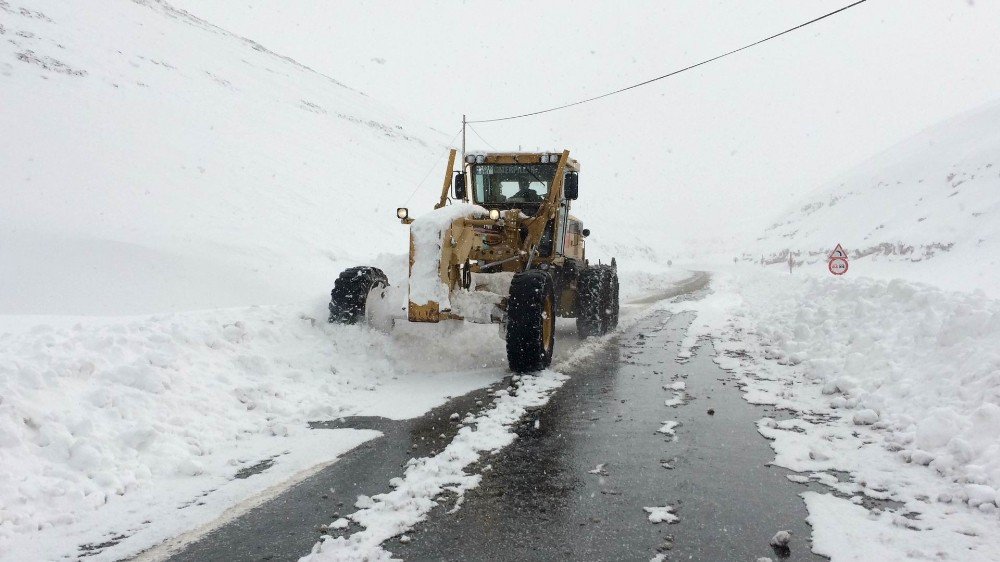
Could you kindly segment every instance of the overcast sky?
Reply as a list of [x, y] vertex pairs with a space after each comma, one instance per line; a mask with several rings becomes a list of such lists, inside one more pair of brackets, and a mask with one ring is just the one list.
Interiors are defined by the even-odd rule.
[[[580, 212], [596, 227], [632, 228], [667, 240], [755, 231], [797, 198], [821, 186], [862, 160], [936, 122], [1000, 97], [1000, 2], [952, 0], [870, 0], [865, 4], [759, 47], [629, 93], [544, 116], [476, 127], [495, 148], [569, 148], [582, 161]], [[461, 114], [481, 119], [525, 112], [573, 101], [657, 76], [772, 34], [842, 6], [849, 1], [756, 0], [752, 2], [689, 0], [666, 2], [338, 2], [323, 0], [172, 0], [179, 7], [332, 76], [445, 133], [445, 141], [460, 128]], [[469, 148], [488, 148], [473, 134], [469, 134]]]

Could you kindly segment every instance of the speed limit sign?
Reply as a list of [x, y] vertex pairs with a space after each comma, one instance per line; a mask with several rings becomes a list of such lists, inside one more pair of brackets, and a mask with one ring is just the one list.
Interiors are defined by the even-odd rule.
[[828, 268], [831, 273], [835, 275], [842, 275], [847, 272], [848, 268], [848, 262], [846, 258], [832, 258], [828, 263]]

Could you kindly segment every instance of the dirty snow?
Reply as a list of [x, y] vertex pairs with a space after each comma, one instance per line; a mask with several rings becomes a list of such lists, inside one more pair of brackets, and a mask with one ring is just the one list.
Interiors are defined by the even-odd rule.
[[449, 298], [450, 306], [453, 313], [471, 322], [484, 323], [490, 323], [492, 318], [501, 316], [498, 306], [508, 293], [497, 293], [475, 290], [471, 291], [459, 288]]
[[776, 532], [769, 542], [770, 546], [781, 547], [787, 547], [791, 540], [792, 534], [791, 532], [786, 530]]

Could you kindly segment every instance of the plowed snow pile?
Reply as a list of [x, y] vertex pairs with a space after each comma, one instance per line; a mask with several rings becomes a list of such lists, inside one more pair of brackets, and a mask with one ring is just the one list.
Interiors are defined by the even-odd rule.
[[998, 559], [1000, 546], [995, 533], [1000, 483], [1000, 333], [1000, 302], [980, 294], [955, 293], [903, 281], [832, 278], [806, 278], [742, 269], [736, 274], [720, 275], [713, 284], [714, 294], [701, 303], [681, 303], [672, 307], [700, 311], [684, 346], [692, 346], [700, 336], [711, 337], [718, 353], [717, 362], [741, 380], [747, 401], [788, 409], [792, 417], [764, 418], [758, 423], [761, 434], [772, 440], [777, 465], [803, 473], [789, 478], [797, 483], [814, 481], [829, 487], [829, 493], [804, 492], [813, 530], [813, 550], [835, 560]]
[[[494, 326], [447, 325], [388, 336], [359, 328], [326, 324], [323, 302], [313, 307], [267, 307], [35, 327], [23, 333], [0, 335], [0, 467], [0, 560], [37, 560], [79, 555], [78, 546], [108, 542], [117, 549], [96, 557], [116, 559], [206, 522], [255, 492], [293, 479], [298, 471], [329, 463], [346, 450], [379, 434], [373, 431], [308, 429], [306, 424], [358, 414], [402, 418], [416, 416], [447, 399], [494, 382], [505, 374], [505, 358]], [[238, 475], [263, 462], [266, 470], [247, 478]], [[453, 345], [468, 350], [460, 358], [449, 352]]]

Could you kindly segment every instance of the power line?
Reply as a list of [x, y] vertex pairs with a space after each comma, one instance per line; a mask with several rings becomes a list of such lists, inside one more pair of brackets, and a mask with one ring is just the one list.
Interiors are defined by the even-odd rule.
[[471, 129], [475, 135], [489, 147], [495, 151], [500, 151], [485, 139], [481, 135], [475, 128], [467, 124], [469, 129]]
[[594, 101], [631, 90], [678, 74], [712, 62], [763, 43], [792, 32], [854, 7], [868, 0], [859, 0], [853, 3], [793, 27], [741, 47], [691, 65], [651, 79], [600, 95], [555, 107], [522, 114], [498, 118], [470, 120], [466, 123], [485, 123], [517, 119], [551, 112], [575, 106]]
[[[442, 153], [432, 167], [427, 172], [411, 193], [404, 203], [404, 206], [408, 204], [412, 198], [422, 186], [433, 172], [439, 165], [443, 159], [446, 153]], [[447, 144], [450, 147], [462, 131], [460, 128]]]

